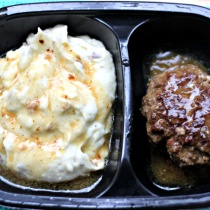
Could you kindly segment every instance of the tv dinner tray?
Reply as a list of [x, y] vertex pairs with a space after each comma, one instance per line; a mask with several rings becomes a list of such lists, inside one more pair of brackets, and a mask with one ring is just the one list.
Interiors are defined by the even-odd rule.
[[102, 177], [93, 188], [67, 192], [27, 188], [18, 186], [8, 182], [2, 177], [0, 181], [0, 204], [10, 206], [30, 208], [47, 208], [51, 209], [66, 208], [84, 208], [88, 209], [98, 208], [102, 209], [115, 208], [188, 208], [205, 207], [210, 205], [210, 183], [198, 189], [169, 191], [158, 188], [150, 181], [146, 173], [147, 141], [145, 122], [140, 113], [141, 101], [146, 92], [142, 70], [143, 58], [149, 50], [161, 45], [171, 45], [182, 46], [195, 49], [210, 57], [210, 10], [198, 6], [178, 4], [137, 2], [60, 2], [56, 3], [47, 3], [29, 4], [6, 7], [0, 9], [0, 55], [22, 44], [29, 33], [37, 31], [37, 27], [48, 28], [60, 23], [68, 25], [70, 35], [76, 35], [87, 34], [102, 41], [108, 50], [112, 53], [116, 69], [117, 83], [117, 93], [113, 134], [112, 138], [108, 165]]

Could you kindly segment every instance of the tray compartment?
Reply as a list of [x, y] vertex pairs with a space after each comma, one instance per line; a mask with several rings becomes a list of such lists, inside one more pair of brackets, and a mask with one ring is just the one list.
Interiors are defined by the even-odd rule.
[[0, 190], [6, 192], [26, 193], [41, 195], [57, 195], [83, 197], [94, 197], [102, 193], [109, 188], [118, 169], [118, 165], [121, 152], [121, 148], [120, 139], [122, 139], [123, 111], [123, 94], [122, 71], [118, 39], [110, 28], [96, 20], [95, 20], [87, 15], [74, 15], [67, 12], [53, 12], [43, 12], [38, 14], [34, 13], [30, 13], [23, 15], [17, 14], [4, 19], [1, 23], [0, 28], [0, 55], [4, 54], [11, 49], [20, 47], [30, 33], [36, 33], [38, 27], [44, 29], [55, 26], [57, 24], [64, 24], [68, 25], [68, 34], [73, 36], [80, 35], [88, 35], [91, 37], [102, 41], [113, 56], [116, 69], [117, 85], [117, 98], [115, 104], [115, 112], [113, 132], [110, 151], [109, 162], [103, 174], [102, 179], [95, 187], [91, 187], [87, 189], [77, 190], [76, 192], [70, 191], [69, 193], [49, 190], [48, 191], [40, 189], [41, 190], [26, 189], [23, 187], [19, 187], [6, 183], [2, 179], [0, 182]]
[[[210, 23], [208, 19], [197, 16], [176, 14], [163, 14], [162, 17], [150, 19], [145, 23], [136, 28], [130, 38], [128, 46], [131, 68], [131, 73], [133, 93], [133, 137], [131, 143], [131, 151], [130, 155], [131, 159], [131, 163], [136, 174], [141, 183], [149, 190], [153, 193], [160, 196], [190, 194], [208, 192], [210, 189], [210, 183], [197, 189], [185, 190], [184, 189], [174, 190], [161, 189], [155, 186], [150, 180], [147, 173], [146, 168], [148, 166], [149, 152], [149, 145], [146, 130], [146, 119], [141, 114], [140, 110], [142, 101], [142, 97], [146, 94], [147, 82], [144, 76], [143, 69], [145, 58], [155, 51], [161, 49], [165, 50], [188, 49], [194, 50], [210, 58]], [[209, 70], [210, 68], [209, 63], [208, 62], [204, 63]], [[139, 49], [137, 54], [135, 49]]]

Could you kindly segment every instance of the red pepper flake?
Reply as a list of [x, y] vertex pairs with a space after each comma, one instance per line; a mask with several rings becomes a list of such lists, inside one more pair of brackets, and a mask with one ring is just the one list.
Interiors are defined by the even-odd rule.
[[67, 98], [69, 96], [65, 95], [62, 95], [63, 98]]
[[70, 74], [69, 73], [68, 78], [70, 80], [75, 78], [74, 75]]
[[44, 40], [39, 40], [39, 41], [42, 45], [44, 42]]
[[107, 108], [109, 108], [109, 104], [108, 102]]
[[52, 50], [51, 52], [53, 53], [55, 51]]
[[72, 50], [69, 51], [72, 52]]
[[40, 127], [39, 127], [35, 130], [38, 131], [40, 130]]
[[48, 51], [50, 51], [49, 47], [47, 50]]
[[20, 126], [20, 129], [22, 129], [22, 126]]

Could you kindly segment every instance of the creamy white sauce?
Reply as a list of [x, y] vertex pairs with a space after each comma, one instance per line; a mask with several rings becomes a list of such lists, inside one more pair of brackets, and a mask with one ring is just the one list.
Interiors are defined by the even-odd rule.
[[71, 180], [77, 177], [86, 175], [91, 171], [99, 170], [105, 168], [105, 159], [108, 155], [109, 151], [108, 144], [105, 143], [105, 135], [111, 131], [112, 123], [111, 107], [115, 98], [116, 83], [115, 70], [111, 54], [105, 48], [101, 42], [87, 36], [71, 37], [67, 35], [67, 26], [62, 25], [58, 25], [53, 28], [42, 31], [39, 27], [38, 33], [29, 35], [26, 42], [17, 50], [8, 52], [5, 58], [0, 59], [0, 107], [1, 111], [0, 120], [0, 163], [4, 165], [20, 176], [33, 180], [51, 182], [58, 182]]

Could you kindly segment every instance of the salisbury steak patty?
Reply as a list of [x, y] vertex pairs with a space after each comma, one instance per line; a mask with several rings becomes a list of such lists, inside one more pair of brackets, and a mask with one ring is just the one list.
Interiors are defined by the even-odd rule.
[[198, 67], [192, 65], [188, 65], [182, 68], [178, 68], [172, 71], [168, 71], [155, 76], [148, 85], [147, 93], [143, 100], [142, 109], [142, 113], [147, 119], [147, 131], [150, 141], [155, 144], [159, 144], [161, 142], [166, 142], [167, 150], [172, 160], [179, 163], [179, 166], [198, 165], [210, 164], [210, 83], [210, 77], [199, 69]]

